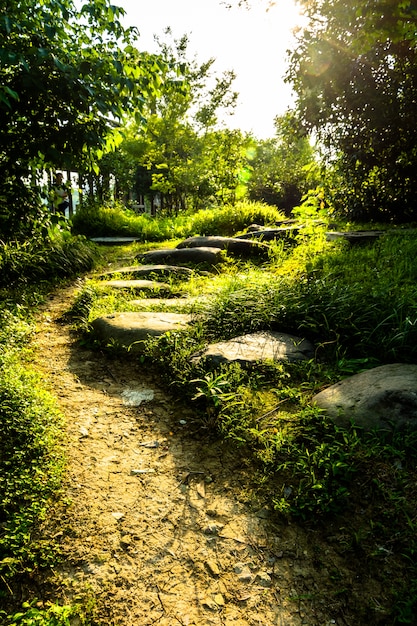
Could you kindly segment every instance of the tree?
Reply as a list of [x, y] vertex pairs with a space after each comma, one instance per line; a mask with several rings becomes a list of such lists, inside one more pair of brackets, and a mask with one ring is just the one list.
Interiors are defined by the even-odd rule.
[[[233, 114], [238, 95], [232, 88], [232, 84], [235, 79], [234, 71], [225, 71], [219, 76], [213, 69], [215, 59], [211, 58], [201, 64], [194, 58], [188, 60], [188, 48], [189, 40], [187, 34], [178, 39], [172, 38], [171, 28], [166, 28], [165, 33], [166, 40], [156, 37], [156, 41], [159, 47], [158, 55], [165, 63], [164, 87], [161, 93], [152, 100], [147, 101], [147, 105], [151, 112], [162, 118], [175, 119], [192, 124], [193, 128], [199, 131], [206, 131], [217, 126], [219, 110]], [[178, 89], [179, 80], [185, 89]], [[173, 72], [173, 68], [179, 68], [179, 72]]]
[[5, 0], [0, 10], [0, 234], [4, 239], [10, 231], [19, 230], [25, 222], [27, 231], [40, 215], [40, 206], [36, 202], [36, 196], [25, 183], [25, 179], [34, 169], [44, 166], [66, 168], [82, 160], [91, 162], [110, 145], [116, 142], [115, 128], [127, 111], [140, 116], [147, 97], [155, 95], [163, 62], [157, 57], [138, 53], [134, 46], [136, 31], [123, 28], [120, 22], [123, 10], [111, 4], [109, 0], [93, 0], [77, 9], [74, 0]]
[[415, 104], [417, 97], [417, 8], [412, 0], [357, 0], [347, 3], [342, 0], [301, 0], [309, 20], [307, 28], [300, 34], [297, 48], [293, 51], [287, 79], [293, 82], [298, 98], [298, 111], [307, 129], [316, 132], [325, 149], [326, 158], [340, 176], [342, 184], [334, 196], [339, 209], [356, 218], [409, 220], [415, 217], [415, 200], [417, 192], [417, 127], [415, 123]]
[[289, 215], [294, 206], [298, 205], [302, 197], [311, 185], [315, 186], [315, 182], [311, 180], [312, 165], [314, 161], [314, 150], [302, 127], [298, 124], [295, 114], [289, 110], [285, 115], [275, 117], [276, 137], [254, 143], [254, 155], [251, 161], [252, 174], [248, 185], [249, 197], [253, 200], [263, 201], [269, 204], [277, 206]]
[[[151, 196], [159, 193], [164, 210], [175, 213], [188, 207], [197, 208], [203, 200], [216, 200], [219, 188], [216, 184], [223, 176], [222, 185], [225, 181], [224, 175], [218, 172], [227, 150], [230, 156], [231, 138], [238, 136], [218, 129], [218, 114], [221, 109], [232, 111], [238, 95], [231, 88], [234, 77], [233, 72], [227, 71], [217, 76], [213, 70], [214, 58], [202, 63], [187, 59], [188, 36], [171, 41], [171, 31], [166, 29], [167, 42], [157, 39], [160, 49], [158, 53], [165, 63], [164, 83], [159, 97], [149, 98], [146, 104], [147, 122], [145, 129], [132, 123], [129, 130], [129, 137], [121, 147], [137, 161], [136, 193]], [[225, 144], [221, 145], [216, 139], [217, 133], [224, 133]], [[236, 178], [234, 182], [234, 190], [239, 183]], [[179, 68], [180, 72], [174, 72], [172, 68]], [[228, 158], [229, 167], [232, 161]], [[230, 174], [235, 175], [232, 168]]]

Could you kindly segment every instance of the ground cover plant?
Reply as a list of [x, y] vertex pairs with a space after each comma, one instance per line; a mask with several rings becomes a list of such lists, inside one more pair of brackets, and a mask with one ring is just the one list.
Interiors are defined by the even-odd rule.
[[[322, 388], [347, 376], [381, 364], [394, 362], [415, 363], [417, 338], [416, 242], [413, 232], [393, 230], [388, 232], [371, 245], [352, 247], [344, 240], [328, 242], [325, 236], [326, 226], [311, 222], [293, 247], [275, 246], [268, 262], [258, 266], [247, 262], [231, 261], [212, 276], [197, 276], [180, 286], [184, 293], [208, 296], [198, 310], [203, 319], [192, 331], [171, 333], [149, 342], [147, 355], [140, 357], [143, 362], [156, 364], [171, 389], [195, 407], [195, 429], [230, 439], [246, 449], [256, 469], [258, 484], [247, 497], [271, 507], [279, 515], [318, 525], [337, 519], [344, 529], [340, 550], [345, 557], [364, 558], [369, 568], [389, 588], [390, 606], [385, 608], [392, 623], [414, 623], [416, 596], [415, 530], [416, 480], [415, 459], [417, 436], [411, 432], [388, 434], [365, 433], [358, 428], [347, 430], [338, 428], [310, 403], [312, 396]], [[249, 371], [235, 364], [207, 370], [204, 365], [191, 366], [190, 356], [205, 344], [262, 329], [275, 329], [307, 337], [316, 347], [314, 359], [300, 364], [261, 364]], [[106, 311], [108, 305], [120, 310], [127, 306], [128, 298], [121, 297], [118, 305], [92, 283], [93, 293], [85, 313], [87, 321]], [[361, 617], [372, 621], [376, 608], [368, 606]]]
[[[388, 233], [371, 245], [352, 249], [345, 241], [326, 242], [326, 226], [311, 222], [293, 245], [274, 244], [268, 262], [257, 263], [230, 260], [211, 274], [195, 272], [189, 281], [172, 283], [173, 293], [200, 297], [190, 308], [201, 318], [191, 331], [171, 333], [149, 342], [147, 353], [139, 358], [145, 368], [155, 367], [171, 391], [193, 407], [194, 419], [189, 435], [225, 438], [241, 448], [253, 466], [254, 481], [247, 487], [246, 498], [255, 506], [267, 506], [280, 519], [295, 520], [317, 529], [337, 528], [340, 555], [365, 568], [388, 589], [389, 606], [364, 606], [358, 623], [372, 623], [382, 611], [388, 623], [414, 623], [417, 587], [415, 526], [416, 484], [415, 458], [417, 442], [415, 433], [378, 434], [338, 428], [309, 403], [314, 392], [353, 373], [393, 360], [415, 362], [416, 295], [414, 262], [416, 245], [412, 233]], [[46, 512], [48, 501], [59, 484], [60, 459], [56, 444], [59, 418], [50, 399], [29, 373], [21, 351], [31, 327], [25, 321], [27, 310], [9, 300], [3, 314], [1, 388], [3, 428], [12, 428], [13, 450], [5, 445], [1, 457], [11, 468], [19, 459], [19, 473], [9, 472], [13, 485], [3, 482], [2, 575], [11, 589], [15, 576], [29, 575], [34, 568], [50, 565], [56, 557], [48, 546], [35, 544], [28, 532]], [[189, 356], [208, 343], [268, 327], [309, 337], [316, 346], [315, 358], [302, 364], [264, 363], [247, 370], [235, 364], [211, 369], [192, 365]], [[83, 331], [79, 340], [94, 345], [94, 337], [88, 332], [91, 319], [108, 312], [130, 310], [131, 293], [114, 294], [98, 280], [86, 280], [65, 319]], [[66, 624], [74, 612], [82, 616], [83, 608], [28, 605], [13, 617], [15, 623]], [[102, 258], [115, 265], [127, 250], [103, 251]], [[132, 257], [154, 244], [137, 243], [128, 252]], [[341, 593], [349, 594], [349, 584], [339, 571]], [[21, 302], [36, 303], [36, 294], [21, 297]], [[317, 567], [325, 567], [325, 556], [317, 555]], [[160, 247], [172, 247], [176, 240], [160, 241]], [[42, 484], [31, 483], [41, 476]], [[98, 346], [111, 351], [115, 346]], [[36, 469], [38, 458], [43, 468]]]
[[[22, 310], [17, 308], [13, 311], [2, 309], [0, 313], [0, 478], [0, 578], [2, 582], [0, 594], [0, 622], [6, 623], [8, 598], [19, 589], [25, 579], [29, 580], [32, 572], [44, 568], [53, 566], [58, 557], [52, 542], [38, 541], [33, 536], [36, 526], [46, 515], [52, 499], [59, 488], [64, 459], [61, 438], [62, 417], [58, 412], [54, 399], [43, 387], [39, 376], [28, 367], [28, 356], [24, 350], [28, 335], [34, 327], [22, 317]], [[75, 609], [70, 607], [61, 611], [61, 607], [51, 605], [46, 612], [28, 604], [21, 612], [9, 617], [10, 623], [31, 624], [68, 624], [63, 618], [71, 613], [75, 615]]]
[[97, 255], [93, 247], [82, 238], [74, 239], [66, 229], [50, 231], [46, 241], [1, 244], [0, 253], [1, 280], [0, 327], [0, 595], [0, 623], [52, 625], [70, 624], [69, 617], [79, 613], [77, 606], [60, 606], [53, 604], [43, 608], [35, 604], [24, 604], [21, 611], [9, 615], [10, 597], [24, 585], [26, 580], [29, 585], [34, 572], [54, 565], [59, 557], [52, 541], [36, 540], [36, 528], [45, 517], [59, 490], [64, 464], [62, 435], [63, 417], [58, 411], [55, 399], [46, 389], [41, 377], [30, 366], [29, 340], [34, 330], [33, 310], [40, 304], [52, 286], [93, 266]]

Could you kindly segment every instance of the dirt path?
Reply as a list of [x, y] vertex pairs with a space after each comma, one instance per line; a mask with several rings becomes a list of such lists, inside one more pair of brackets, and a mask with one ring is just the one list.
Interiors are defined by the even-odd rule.
[[[328, 572], [315, 566], [316, 539], [314, 530], [305, 531], [294, 525], [272, 525], [265, 510], [252, 510], [247, 503], [247, 467], [236, 451], [221, 443], [190, 437], [190, 413], [171, 401], [152, 374], [130, 359], [114, 358], [77, 346], [68, 327], [57, 320], [71, 305], [75, 290], [74, 286], [60, 291], [45, 304], [40, 315], [36, 340], [35, 364], [44, 374], [66, 417], [68, 433], [68, 466], [63, 495], [68, 502], [48, 523], [47, 531], [59, 540], [66, 559], [57, 571], [55, 581], [68, 601], [90, 589], [98, 607], [98, 624], [108, 626], [241, 625], [286, 626], [340, 624], [352, 624], [332, 588], [327, 586]], [[334, 553], [326, 557], [336, 570], [342, 566]], [[137, 406], [131, 405], [141, 397], [146, 398]]]

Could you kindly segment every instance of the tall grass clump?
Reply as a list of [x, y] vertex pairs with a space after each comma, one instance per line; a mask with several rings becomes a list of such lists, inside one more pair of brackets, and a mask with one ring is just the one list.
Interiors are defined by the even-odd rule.
[[289, 249], [274, 266], [274, 261], [260, 272], [231, 278], [217, 294], [216, 300], [208, 311], [207, 325], [212, 335], [222, 338], [256, 330], [269, 329], [301, 335], [311, 340], [315, 345], [317, 358], [337, 360], [342, 357], [353, 359], [371, 357], [382, 364], [398, 360], [414, 363], [417, 357], [417, 297], [416, 264], [417, 244], [413, 236], [405, 234], [397, 236], [387, 234], [371, 246], [351, 247], [344, 243], [328, 243], [318, 234], [317, 239], [303, 240], [296, 247]]
[[243, 201], [233, 205], [229, 205], [219, 208], [214, 208], [201, 210], [190, 216], [190, 225], [192, 225], [190, 235], [209, 235], [232, 236], [239, 232], [244, 230], [252, 224], [265, 225], [273, 226], [278, 222], [284, 220], [285, 216], [275, 207], [258, 202]]
[[1, 609], [12, 605], [14, 593], [18, 591], [26, 575], [37, 568], [49, 566], [56, 558], [51, 545], [33, 540], [33, 532], [46, 513], [49, 504], [60, 483], [63, 464], [60, 446], [62, 419], [54, 400], [41, 386], [40, 377], [28, 369], [25, 359], [25, 347], [32, 330], [31, 324], [25, 320], [20, 308], [16, 306], [13, 310], [0, 310], [0, 579], [0, 616], [4, 614]]
[[107, 207], [95, 204], [81, 207], [72, 219], [73, 232], [91, 237], [106, 236], [127, 236], [136, 237], [141, 241], [146, 241], [150, 242], [181, 238], [196, 235], [218, 235], [231, 236], [246, 228], [252, 223], [272, 225], [285, 218], [275, 207], [253, 202], [241, 202], [234, 205], [206, 209], [193, 213], [184, 212], [174, 216], [163, 215], [156, 217], [145, 214], [138, 215], [118, 202]]
[[162, 216], [157, 218], [145, 213], [139, 214], [119, 203], [113, 203], [109, 205], [101, 205], [94, 203], [80, 206], [72, 219], [72, 229], [73, 233], [90, 237], [114, 237], [119, 236], [134, 237], [141, 241], [151, 242], [169, 240], [187, 233], [186, 223], [188, 219], [183, 216], [176, 217]]
[[92, 269], [97, 261], [97, 253], [92, 245], [83, 237], [75, 237], [67, 230], [56, 227], [49, 230], [44, 239], [29, 240], [22, 242], [12, 241], [5, 243], [0, 243], [0, 288], [10, 288], [41, 281], [51, 281], [73, 276]]

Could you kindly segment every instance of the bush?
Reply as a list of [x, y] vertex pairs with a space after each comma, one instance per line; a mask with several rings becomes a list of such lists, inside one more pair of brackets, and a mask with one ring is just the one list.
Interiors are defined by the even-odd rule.
[[95, 205], [80, 207], [73, 219], [73, 232], [91, 237], [108, 236], [127, 236], [136, 237], [141, 241], [161, 241], [197, 235], [220, 235], [231, 236], [245, 229], [252, 223], [273, 225], [275, 222], [286, 218], [277, 209], [261, 203], [249, 202], [243, 202], [233, 205], [217, 208], [200, 210], [196, 213], [185, 213], [175, 217], [152, 217], [147, 214], [138, 215], [117, 203], [110, 206], [101, 206]]
[[22, 242], [13, 241], [8, 243], [0, 244], [0, 288], [6, 288], [36, 282], [34, 281], [60, 279], [76, 275], [78, 273], [90, 270], [96, 262], [97, 256], [93, 246], [83, 237], [72, 237], [70, 233], [57, 229], [49, 231], [48, 238], [41, 242], [37, 241], [33, 242], [29, 240]]

